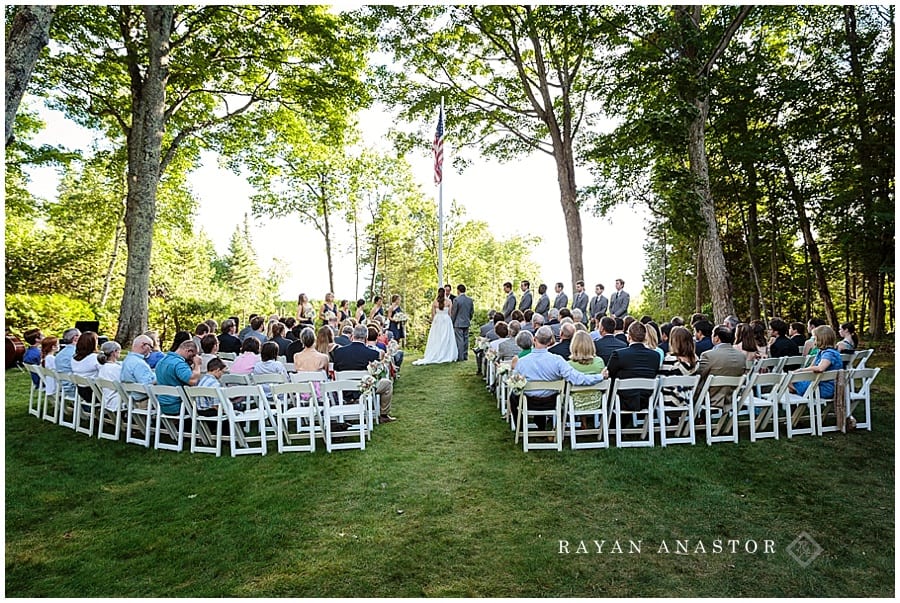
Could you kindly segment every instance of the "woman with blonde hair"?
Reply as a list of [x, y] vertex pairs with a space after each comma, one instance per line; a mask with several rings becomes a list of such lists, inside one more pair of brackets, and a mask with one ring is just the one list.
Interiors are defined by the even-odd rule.
[[316, 333], [315, 348], [320, 353], [330, 356], [331, 351], [338, 345], [334, 342], [334, 334], [332, 329], [327, 325], [320, 327]]
[[[596, 351], [593, 340], [588, 332], [577, 330], [572, 338], [570, 346], [570, 357], [568, 364], [581, 373], [590, 374], [601, 374], [606, 367], [603, 359], [595, 355]], [[584, 392], [572, 394], [574, 406], [577, 410], [584, 410], [599, 409], [602, 402], [603, 392]]]
[[[837, 338], [833, 329], [827, 325], [815, 327], [813, 334], [817, 351], [812, 365], [804, 368], [796, 369], [795, 373], [800, 372], [821, 373], [826, 371], [843, 369], [843, 363], [839, 352], [836, 347]], [[822, 398], [829, 399], [834, 396], [834, 381], [827, 381], [819, 384], [819, 393]], [[790, 385], [791, 392], [803, 395], [810, 385], [811, 381], [801, 381]]]

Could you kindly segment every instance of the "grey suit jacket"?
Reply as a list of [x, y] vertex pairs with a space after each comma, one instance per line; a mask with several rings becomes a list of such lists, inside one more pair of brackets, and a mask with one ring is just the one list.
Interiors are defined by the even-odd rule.
[[556, 297], [554, 301], [553, 307], [557, 309], [561, 309], [567, 307], [568, 303], [568, 298], [565, 292], [560, 292]]
[[507, 297], [505, 301], [502, 309], [502, 313], [505, 319], [508, 320], [511, 314], [516, 308], [516, 299], [514, 294], [510, 292]]
[[541, 295], [534, 310], [535, 313], [542, 314], [546, 318], [547, 313], [550, 308], [550, 303], [548, 295], [546, 293]]
[[590, 306], [590, 317], [593, 318], [597, 316], [597, 314], [603, 313], [604, 315], [608, 310], [608, 300], [605, 296], [601, 295], [599, 296], [595, 296], [591, 299]]
[[585, 318], [588, 318], [588, 296], [586, 292], [579, 292], [581, 293], [576, 293], [573, 299], [572, 306], [573, 309], [581, 309], [583, 314]]
[[470, 328], [471, 322], [473, 316], [474, 310], [473, 300], [465, 294], [461, 294], [455, 297], [451, 311], [451, 317], [454, 328]]
[[609, 309], [610, 314], [619, 317], [623, 317], [627, 315], [630, 298], [629, 294], [623, 290], [617, 291], [610, 296]]
[[532, 303], [532, 294], [530, 289], [523, 293], [522, 297], [519, 303], [518, 309], [523, 311], [531, 309]]
[[[742, 352], [731, 345], [725, 344], [714, 348], [701, 354], [697, 374], [701, 377], [694, 396], [699, 398], [699, 393], [709, 375], [738, 377], [746, 372], [746, 357]], [[720, 406], [731, 393], [730, 388], [716, 388], [710, 391], [710, 398], [713, 405]]]

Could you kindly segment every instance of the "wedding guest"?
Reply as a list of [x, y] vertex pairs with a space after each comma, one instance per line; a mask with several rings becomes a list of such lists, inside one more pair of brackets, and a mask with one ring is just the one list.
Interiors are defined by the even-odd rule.
[[296, 340], [296, 337], [293, 332], [293, 328], [296, 323], [296, 319], [292, 317], [286, 317], [282, 320], [285, 330], [283, 336], [291, 342]]
[[771, 357], [775, 358], [787, 356], [794, 356], [799, 355], [799, 347], [795, 341], [787, 337], [788, 325], [781, 318], [773, 318], [770, 322], [770, 328], [775, 337], [769, 347]]
[[211, 318], [210, 318], [205, 321], [205, 322], [209, 328], [208, 333], [210, 333], [215, 334], [218, 330], [218, 325], [217, 321]]
[[341, 327], [341, 332], [339, 336], [335, 337], [335, 342], [338, 346], [342, 346], [349, 345], [351, 341], [351, 337], [353, 329], [352, 324], [346, 324]]
[[662, 350], [664, 354], [668, 354], [669, 350], [669, 337], [672, 327], [678, 325], [674, 325], [670, 322], [664, 322], [660, 327], [660, 339], [659, 348]]
[[259, 360], [260, 344], [259, 340], [254, 337], [247, 337], [243, 342], [241, 348], [241, 354], [236, 357], [230, 368], [230, 373], [235, 374], [250, 374], [254, 366]]
[[178, 331], [175, 335], [169, 351], [172, 352], [176, 351], [181, 344], [185, 341], [191, 340], [192, 342], [192, 337], [190, 333], [186, 331]]
[[[700, 376], [700, 385], [695, 392], [695, 401], [699, 396], [702, 386], [710, 375], [738, 377], [746, 373], [746, 356], [734, 348], [734, 334], [727, 326], [719, 325], [713, 330], [711, 341], [714, 347], [701, 354], [697, 371]], [[725, 404], [734, 388], [722, 387], [710, 390], [710, 399], [713, 406], [721, 407]]]
[[267, 339], [264, 328], [265, 319], [261, 316], [256, 316], [250, 320], [250, 330], [244, 339], [245, 340], [250, 337], [256, 338], [260, 344], [264, 343]]
[[603, 359], [604, 363], [608, 365], [610, 357], [615, 350], [627, 347], [627, 344], [615, 336], [617, 320], [622, 320], [607, 316], [600, 319], [600, 328], [599, 326], [600, 337], [595, 343], [595, 354]]
[[[673, 326], [669, 334], [669, 350], [664, 359], [663, 364], [659, 371], [659, 376], [692, 376], [698, 369], [698, 359], [696, 355], [694, 339], [689, 330], [682, 326]], [[692, 403], [689, 394], [684, 388], [676, 387], [664, 387], [662, 391], [666, 405], [678, 405], [682, 406]]]
[[[99, 368], [97, 349], [97, 334], [91, 331], [86, 331], [80, 337], [75, 346], [75, 352], [72, 358], [71, 367], [72, 374], [84, 377], [92, 378], [96, 378]], [[90, 402], [92, 395], [92, 391], [90, 387], [82, 386], [78, 386], [77, 390], [81, 398], [86, 402]]]
[[[600, 357], [596, 356], [594, 343], [587, 331], [576, 331], [571, 341], [571, 353], [568, 362], [575, 370], [585, 374], [601, 374], [605, 368], [605, 363]], [[601, 392], [580, 392], [572, 394], [573, 403], [576, 409], [599, 409], [605, 394]], [[584, 417], [590, 421], [594, 420], [590, 417]]]
[[655, 322], [651, 321], [645, 324], [646, 332], [646, 337], [644, 343], [647, 348], [656, 351], [659, 355], [659, 365], [662, 366], [665, 354], [658, 346], [658, 333]]
[[383, 361], [386, 353], [386, 344], [379, 341], [380, 333], [376, 327], [369, 325], [367, 329], [366, 346], [379, 352], [379, 359]]
[[248, 318], [248, 324], [246, 325], [238, 332], [237, 336], [242, 343], [253, 329], [250, 324], [250, 320], [251, 321], [259, 315], [251, 313]]
[[157, 364], [165, 355], [161, 350], [160, 342], [158, 333], [153, 330], [149, 330], [144, 333], [151, 341], [152, 348], [147, 356], [145, 356], [145, 361], [151, 369], [155, 369]]
[[218, 337], [219, 345], [219, 352], [228, 353], [240, 353], [241, 340], [234, 335], [236, 328], [234, 321], [231, 318], [224, 320], [221, 326], [221, 331]]
[[[56, 370], [55, 355], [59, 350], [59, 338], [50, 336], [42, 339], [41, 346], [41, 353], [42, 357], [41, 366], [52, 371]], [[51, 393], [56, 391], [56, 380], [52, 377], [45, 377], [45, 387], [46, 391]]]
[[840, 352], [852, 352], [856, 350], [859, 344], [859, 340], [855, 330], [854, 324], [850, 322], [841, 323], [839, 332], [842, 338], [836, 345], [836, 349]]
[[201, 340], [200, 350], [202, 352], [200, 356], [201, 360], [201, 373], [207, 372], [208, 363], [211, 359], [216, 358], [219, 350], [219, 343], [218, 338], [214, 335], [208, 332]]
[[490, 348], [499, 354], [499, 347], [509, 336], [508, 325], [504, 320], [495, 323], [493, 332], [497, 337], [491, 341]]
[[[121, 383], [136, 383], [148, 385], [155, 383], [155, 374], [146, 361], [146, 357], [153, 351], [153, 341], [148, 335], [139, 335], [133, 340], [130, 352], [126, 356], [122, 364], [120, 379]], [[139, 408], [146, 408], [147, 395], [135, 394], [130, 395], [137, 402], [141, 402]]]
[[548, 349], [549, 353], [558, 355], [568, 361], [570, 357], [571, 351], [570, 347], [572, 338], [575, 334], [575, 327], [573, 322], [566, 322], [561, 324], [559, 334], [559, 341]]
[[316, 340], [314, 346], [317, 351], [328, 356], [337, 345], [334, 340], [333, 332], [330, 327], [324, 326], [319, 328], [316, 334]]
[[743, 353], [748, 363], [751, 363], [760, 357], [753, 332], [749, 324], [743, 323], [739, 323], [735, 332], [735, 342], [732, 346]]
[[[22, 359], [23, 364], [40, 365], [42, 357], [41, 352], [41, 343], [43, 339], [40, 329], [30, 329], [23, 334], [23, 338], [28, 346]], [[31, 378], [35, 386], [40, 385], [40, 379], [38, 375], [30, 373]]]
[[768, 343], [766, 335], [766, 329], [763, 323], [759, 320], [753, 320], [749, 323], [749, 327], [753, 335], [754, 341], [756, 345], [759, 358], [769, 358]]
[[367, 315], [364, 307], [366, 303], [364, 299], [358, 299], [356, 305], [356, 311], [354, 317], [357, 325], [361, 324], [365, 324]]
[[508, 333], [507, 338], [498, 345], [498, 361], [506, 361], [510, 360], [520, 352], [521, 348], [517, 345], [516, 340], [521, 328], [521, 323], [516, 320], [511, 320], [508, 325]]
[[388, 329], [396, 340], [400, 343], [405, 339], [405, 324], [394, 320], [395, 315], [403, 313], [400, 304], [401, 300], [401, 296], [397, 294], [391, 295], [391, 303], [388, 312], [388, 316], [389, 322]]
[[[55, 361], [56, 371], [62, 374], [72, 373], [72, 360], [76, 350], [76, 346], [81, 334], [80, 329], [74, 328], [65, 331], [63, 335], [62, 346], [56, 357]], [[75, 386], [70, 382], [63, 382], [63, 393], [68, 397], [72, 397], [75, 393]]]
[[797, 346], [798, 350], [802, 350], [806, 340], [805, 331], [805, 325], [801, 322], [792, 322], [789, 326], [788, 336]]
[[713, 326], [708, 320], [702, 319], [693, 324], [695, 332], [695, 337], [696, 341], [695, 345], [698, 356], [700, 356], [705, 352], [713, 348], [713, 343], [711, 338], [713, 331]]
[[329, 366], [329, 356], [320, 352], [316, 349], [316, 333], [310, 328], [304, 328], [300, 333], [299, 340], [304, 347], [302, 351], [296, 352], [293, 356], [293, 361], [296, 372], [307, 371], [327, 371]]
[[[289, 378], [285, 366], [276, 359], [279, 352], [277, 343], [271, 342], [265, 342], [261, 347], [260, 360], [253, 365], [252, 370], [252, 375], [261, 375], [274, 374], [281, 375], [287, 383]], [[269, 384], [263, 384], [262, 386], [267, 398], [271, 398], [271, 388]]]
[[292, 342], [284, 336], [286, 327], [282, 322], [278, 322], [272, 325], [272, 336], [270, 340], [278, 345], [279, 349], [279, 355], [287, 356], [287, 351]]
[[807, 325], [807, 330], [810, 334], [808, 339], [804, 344], [801, 353], [803, 355], [815, 355], [818, 351], [815, 345], [815, 340], [814, 331], [817, 327], [826, 325], [824, 320], [819, 318], [810, 318]]
[[[636, 320], [629, 325], [627, 333], [629, 345], [613, 352], [607, 365], [606, 373], [613, 382], [617, 379], [642, 378], [654, 378], [660, 369], [660, 359], [657, 351], [648, 349], [645, 343], [647, 332], [647, 327]], [[644, 390], [634, 390], [620, 393], [621, 407], [623, 411], [635, 411], [647, 409], [652, 392]], [[623, 416], [623, 423], [630, 423], [631, 415], [626, 412]]]
[[[156, 372], [157, 384], [162, 385], [173, 386], [196, 385], [201, 378], [200, 367], [200, 360], [196, 345], [190, 339], [183, 342], [175, 351], [167, 353], [157, 366]], [[179, 396], [160, 395], [158, 398], [160, 410], [166, 414], [179, 414], [182, 409], [182, 400]], [[258, 341], [252, 338], [248, 338], [248, 342], [255, 342], [258, 346]]]
[[301, 293], [298, 297], [298, 302], [296, 316], [297, 323], [306, 326], [312, 326], [315, 315], [315, 311], [309, 300], [308, 296], [304, 293]]
[[[813, 331], [813, 335], [817, 351], [812, 365], [804, 368], [796, 369], [795, 373], [801, 372], [820, 373], [831, 370], [843, 370], [843, 364], [840, 354], [836, 347], [836, 336], [832, 328], [826, 325], [816, 326]], [[820, 398], [829, 399], [834, 396], [835, 381], [825, 381], [818, 386]], [[798, 394], [804, 394], [810, 385], [811, 381], [803, 381], [788, 385], [791, 391]]]
[[[220, 380], [226, 371], [226, 365], [220, 358], [212, 358], [207, 365], [207, 372], [203, 374], [197, 384], [197, 387], [220, 388], [221, 386]], [[195, 397], [198, 415], [209, 417], [218, 415], [218, 409], [219, 401], [217, 397]]]
[[201, 341], [204, 335], [210, 332], [209, 330], [209, 326], [206, 322], [202, 322], [197, 325], [193, 336], [193, 340], [199, 349], [201, 348]]
[[[97, 359], [99, 365], [97, 377], [111, 381], [116, 382], [121, 380], [122, 365], [118, 362], [121, 352], [121, 346], [115, 340], [104, 343], [101, 347]], [[111, 389], [103, 388], [103, 394], [102, 403], [104, 408], [111, 411], [117, 410], [120, 406], [122, 401], [116, 389]]]
[[511, 370], [515, 369], [520, 358], [528, 355], [532, 351], [534, 338], [532, 333], [527, 331], [520, 331], [516, 338], [516, 345], [520, 348], [520, 352], [511, 360]]
[[[368, 333], [367, 327], [363, 325], [357, 325], [354, 329], [352, 335], [352, 341], [349, 346], [339, 347], [333, 351], [334, 361], [334, 368], [336, 372], [348, 370], [367, 370], [369, 362], [380, 359], [378, 352], [367, 347], [365, 343]], [[393, 383], [388, 379], [381, 378], [376, 383], [376, 392], [379, 396], [380, 404], [380, 423], [387, 423], [395, 421], [394, 417], [390, 416], [390, 412], [393, 393]], [[359, 392], [344, 392], [345, 399], [358, 397]]]

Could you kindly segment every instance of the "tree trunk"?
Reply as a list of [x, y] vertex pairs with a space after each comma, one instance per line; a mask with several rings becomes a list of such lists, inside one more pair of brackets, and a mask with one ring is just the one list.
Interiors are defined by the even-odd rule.
[[104, 283], [99, 306], [105, 306], [107, 301], [111, 284], [112, 277], [120, 246], [120, 241], [122, 237], [122, 232], [125, 226], [124, 220], [125, 204], [123, 204], [122, 212], [117, 222], [113, 242], [113, 247], [107, 271], [104, 277]]
[[562, 144], [556, 145], [554, 155], [556, 162], [561, 204], [564, 215], [569, 245], [569, 259], [572, 282], [570, 290], [575, 291], [574, 282], [584, 279], [583, 254], [583, 241], [582, 226], [577, 196], [573, 155], [571, 145]]
[[329, 282], [329, 292], [335, 292], [334, 281], [334, 271], [332, 253], [332, 246], [330, 234], [330, 225], [327, 200], [323, 197], [321, 201], [323, 220], [326, 256]]
[[128, 150], [128, 185], [125, 220], [128, 255], [125, 284], [119, 318], [116, 340], [124, 345], [147, 329], [149, 300], [148, 296], [153, 229], [163, 136], [165, 129], [165, 91], [169, 70], [169, 49], [173, 20], [174, 6], [143, 6], [148, 36], [148, 64], [144, 79], [137, 68], [131, 70], [133, 103], [132, 112], [132, 127], [127, 138]]
[[837, 328], [839, 322], [830, 293], [825, 272], [817, 242], [815, 241], [805, 207], [802, 195], [796, 183], [786, 154], [780, 149], [785, 174], [799, 225], [803, 234], [806, 248], [809, 254], [809, 261], [815, 275], [817, 289], [823, 303], [825, 311], [825, 319], [832, 327]]
[[50, 26], [55, 10], [55, 5], [35, 6], [22, 5], [16, 11], [6, 39], [5, 52], [5, 101], [6, 105], [5, 126], [5, 147], [13, 141], [13, 127], [17, 111], [36, 63], [42, 50], [48, 43]]
[[726, 317], [735, 314], [730, 280], [718, 231], [714, 201], [710, 192], [708, 163], [705, 144], [705, 126], [709, 109], [708, 99], [692, 99], [696, 112], [687, 124], [688, 136], [688, 153], [691, 172], [694, 178], [694, 187], [700, 203], [700, 212], [704, 223], [705, 235], [701, 241], [703, 259], [713, 308], [714, 322], [721, 323]]
[[695, 291], [695, 307], [694, 312], [699, 314], [702, 310], [702, 290], [703, 268], [703, 254], [702, 237], [698, 241], [696, 254], [696, 268]]

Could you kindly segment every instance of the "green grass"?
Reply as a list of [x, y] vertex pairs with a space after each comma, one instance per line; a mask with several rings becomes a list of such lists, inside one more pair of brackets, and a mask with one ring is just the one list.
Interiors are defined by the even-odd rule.
[[[98, 441], [26, 415], [28, 376], [11, 370], [6, 377], [6, 593], [9, 597], [222, 596], [448, 596], [559, 597], [666, 596], [892, 596], [894, 592], [894, 374], [890, 358], [875, 385], [874, 431], [816, 438], [662, 448], [521, 452], [471, 363], [414, 367], [409, 357], [397, 385], [392, 413], [401, 420], [377, 428], [366, 451], [299, 453], [237, 458], [154, 451], [120, 442]], [[711, 554], [713, 539], [775, 540], [775, 554]], [[825, 549], [806, 569], [787, 555], [786, 547], [804, 530]], [[617, 538], [627, 552], [627, 540], [641, 540], [641, 554], [574, 554], [579, 541], [606, 540], [605, 552]], [[676, 539], [703, 540], [708, 554], [674, 555]], [[571, 555], [559, 554], [560, 540], [569, 540]], [[672, 554], [658, 553], [661, 540], [668, 542]]]

